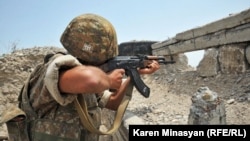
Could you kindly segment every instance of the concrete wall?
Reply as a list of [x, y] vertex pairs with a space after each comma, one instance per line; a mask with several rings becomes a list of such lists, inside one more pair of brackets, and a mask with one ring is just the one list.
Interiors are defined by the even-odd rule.
[[154, 44], [152, 44], [152, 50], [153, 54], [158, 55], [171, 55], [188, 52], [193, 51], [200, 50], [217, 47], [223, 45], [248, 42], [250, 41], [250, 8], [239, 13], [222, 19], [205, 25], [200, 27], [191, 29], [178, 34], [173, 38], [160, 42], [158, 42]]

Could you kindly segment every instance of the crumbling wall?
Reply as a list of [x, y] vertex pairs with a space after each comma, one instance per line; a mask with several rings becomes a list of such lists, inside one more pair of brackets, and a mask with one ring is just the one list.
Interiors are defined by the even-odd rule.
[[170, 39], [152, 44], [153, 54], [160, 55], [173, 55], [181, 53], [193, 51], [202, 50], [210, 48], [215, 48], [219, 46], [226, 45], [234, 44], [245, 43], [250, 41], [250, 9], [247, 9], [241, 12], [213, 22], [208, 24], [179, 33], [174, 37]]
[[205, 50], [204, 56], [197, 67], [197, 72], [198, 72], [200, 76], [204, 77], [215, 76], [220, 73], [226, 74], [235, 73], [243, 73], [247, 71], [245, 70], [248, 70], [250, 65], [249, 60], [250, 53], [249, 48], [250, 44], [248, 43], [242, 43], [238, 44], [232, 44], [220, 46], [216, 48], [210, 48]]

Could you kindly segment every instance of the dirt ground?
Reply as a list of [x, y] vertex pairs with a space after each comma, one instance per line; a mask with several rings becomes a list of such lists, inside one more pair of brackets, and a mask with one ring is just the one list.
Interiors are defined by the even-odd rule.
[[[199, 77], [196, 71], [187, 71], [173, 74], [147, 76], [144, 77], [143, 80], [151, 89], [151, 93], [149, 98], [143, 97], [135, 88], [134, 91], [133, 97], [127, 110], [131, 110], [150, 124], [187, 124], [190, 107], [192, 103], [191, 97], [196, 91], [200, 87], [206, 86], [212, 91], [216, 92], [223, 101], [225, 106], [226, 116], [226, 120], [227, 124], [250, 124], [250, 72], [248, 71], [243, 74], [220, 74], [215, 77], [205, 78]], [[145, 111], [143, 113], [139, 111]]]

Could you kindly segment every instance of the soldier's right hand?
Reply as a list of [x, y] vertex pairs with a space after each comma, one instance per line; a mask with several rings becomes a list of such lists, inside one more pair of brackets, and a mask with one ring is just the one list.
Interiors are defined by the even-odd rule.
[[108, 73], [108, 76], [110, 80], [110, 89], [113, 90], [118, 90], [120, 87], [121, 86], [123, 77], [124, 77], [125, 71], [124, 69], [116, 69]]

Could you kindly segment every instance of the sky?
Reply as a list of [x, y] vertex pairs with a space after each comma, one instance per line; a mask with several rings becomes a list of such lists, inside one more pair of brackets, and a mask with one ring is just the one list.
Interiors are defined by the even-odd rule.
[[[156, 41], [163, 41], [173, 37], [177, 34], [184, 31], [216, 21], [229, 16], [229, 14], [238, 13], [250, 8], [250, 0], [167, 0], [0, 0], [0, 54], [9, 53], [15, 44], [17, 49], [36, 47], [51, 46], [62, 47], [60, 40], [61, 35], [70, 21], [76, 16], [87, 13], [93, 13], [104, 17], [112, 23], [116, 30], [118, 38], [118, 44], [134, 40], [139, 41], [145, 40]], [[203, 52], [199, 51], [187, 53], [188, 61], [191, 66], [197, 66], [198, 62], [203, 56]]]

